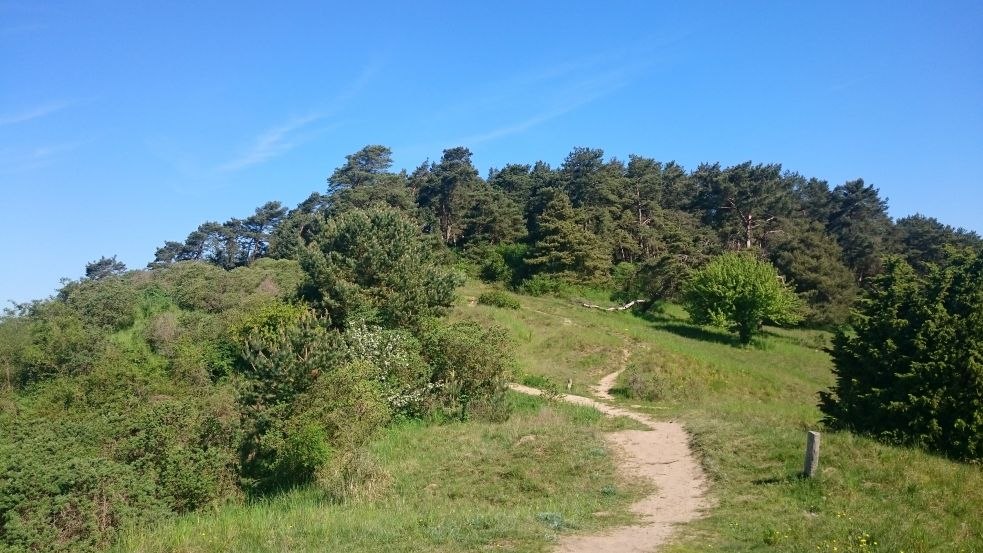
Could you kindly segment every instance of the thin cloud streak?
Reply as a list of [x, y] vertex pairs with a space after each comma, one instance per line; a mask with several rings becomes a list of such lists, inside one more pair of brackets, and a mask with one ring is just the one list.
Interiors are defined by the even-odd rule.
[[380, 64], [374, 63], [364, 67], [354, 80], [335, 97], [326, 108], [305, 116], [292, 118], [281, 124], [265, 131], [255, 138], [251, 147], [241, 155], [216, 167], [215, 171], [221, 173], [234, 172], [263, 163], [288, 152], [306, 142], [323, 129], [311, 129], [313, 124], [323, 120], [343, 107], [349, 100], [358, 95], [379, 72]]
[[303, 130], [313, 123], [321, 120], [325, 117], [320, 114], [312, 114], [298, 118], [294, 118], [282, 124], [267, 130], [260, 134], [249, 149], [238, 157], [219, 165], [216, 169], [219, 172], [234, 172], [265, 162], [288, 152], [303, 142], [297, 135], [298, 131]]
[[553, 106], [518, 122], [466, 137], [453, 143], [472, 146], [519, 134], [576, 110], [589, 103], [609, 95], [630, 84], [633, 74], [645, 68], [648, 64], [628, 64], [621, 67], [601, 74], [590, 79], [557, 84], [550, 93], [543, 97], [547, 105]]
[[593, 101], [609, 94], [626, 85], [628, 81], [621, 74], [617, 72], [598, 80], [588, 81], [573, 86], [566, 92], [573, 92], [578, 89], [583, 89], [587, 91], [577, 97], [569, 99], [560, 107], [545, 111], [519, 122], [465, 138], [460, 143], [470, 145], [476, 145], [524, 132], [539, 125], [571, 112]]
[[474, 113], [481, 112], [506, 121], [512, 116], [519, 121], [454, 140], [442, 140], [427, 146], [416, 144], [406, 147], [407, 151], [444, 147], [450, 144], [472, 146], [519, 134], [563, 116], [628, 86], [641, 76], [671, 57], [671, 49], [693, 35], [689, 30], [682, 30], [667, 35], [650, 37], [642, 41], [580, 58], [563, 60], [549, 65], [524, 70], [512, 76], [479, 88], [491, 92], [475, 96], [443, 107], [431, 115], [431, 119], [455, 123], [472, 118]]
[[0, 151], [0, 174], [11, 174], [28, 172], [48, 166], [67, 154], [90, 142], [90, 140], [78, 140], [74, 141], [57, 143], [38, 146], [26, 151], [17, 152], [13, 150]]
[[53, 114], [66, 108], [74, 104], [76, 102], [68, 101], [54, 102], [27, 109], [16, 113], [0, 115], [0, 126], [7, 126], [26, 122]]

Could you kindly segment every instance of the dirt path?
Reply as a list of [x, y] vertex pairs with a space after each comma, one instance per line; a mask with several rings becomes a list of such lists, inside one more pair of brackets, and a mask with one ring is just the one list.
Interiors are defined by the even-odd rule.
[[[648, 479], [656, 486], [655, 492], [632, 505], [631, 510], [641, 516], [641, 524], [613, 529], [597, 535], [575, 535], [562, 538], [556, 551], [561, 553], [626, 552], [656, 552], [670, 537], [676, 524], [687, 522], [700, 517], [707, 504], [704, 494], [706, 479], [701, 467], [689, 449], [687, 432], [678, 423], [657, 421], [646, 415], [629, 409], [618, 407], [586, 397], [566, 394], [560, 397], [567, 402], [593, 407], [610, 416], [624, 416], [636, 420], [651, 429], [642, 431], [636, 430], [620, 431], [607, 434], [607, 439], [624, 454], [620, 468], [635, 477]], [[593, 390], [602, 398], [611, 399], [610, 390], [621, 370], [604, 377]], [[510, 389], [532, 395], [542, 395], [540, 390], [513, 383]]]
[[630, 350], [626, 348], [622, 350], [621, 369], [607, 375], [601, 378], [597, 385], [590, 386], [590, 390], [598, 397], [605, 400], [613, 400], [614, 398], [610, 392], [622, 372], [624, 371], [631, 354]]

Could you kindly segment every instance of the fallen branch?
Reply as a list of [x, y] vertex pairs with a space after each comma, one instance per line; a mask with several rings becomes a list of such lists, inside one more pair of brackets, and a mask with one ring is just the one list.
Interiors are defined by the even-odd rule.
[[640, 303], [644, 303], [648, 300], [642, 299], [637, 299], [629, 302], [619, 307], [604, 307], [594, 304], [582, 303], [582, 306], [588, 308], [592, 308], [610, 312], [613, 311], [623, 311], [629, 309], [633, 306]]

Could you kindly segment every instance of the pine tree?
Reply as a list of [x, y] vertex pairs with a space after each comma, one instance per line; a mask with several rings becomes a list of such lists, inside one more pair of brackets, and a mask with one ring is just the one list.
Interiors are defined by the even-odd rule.
[[611, 260], [606, 247], [595, 235], [587, 231], [578, 220], [578, 215], [566, 194], [561, 191], [555, 191], [552, 199], [547, 204], [537, 223], [538, 232], [531, 256], [527, 263], [536, 271], [560, 275], [569, 280], [591, 281], [602, 278], [610, 268]]
[[836, 428], [847, 428], [895, 443], [910, 443], [960, 459], [983, 460], [983, 255], [969, 252], [952, 253], [944, 268], [935, 267], [922, 278], [899, 256], [888, 257], [882, 274], [872, 279], [872, 284], [859, 303], [852, 330], [836, 333], [833, 351], [836, 381], [831, 391], [821, 393], [820, 407], [825, 414], [827, 423]]

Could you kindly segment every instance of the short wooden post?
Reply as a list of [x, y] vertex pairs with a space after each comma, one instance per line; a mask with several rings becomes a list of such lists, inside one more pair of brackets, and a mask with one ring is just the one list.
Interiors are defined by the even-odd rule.
[[807, 435], [807, 440], [803, 475], [810, 478], [814, 477], [818, 469], [820, 449], [820, 432], [809, 431]]

